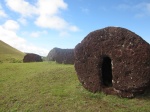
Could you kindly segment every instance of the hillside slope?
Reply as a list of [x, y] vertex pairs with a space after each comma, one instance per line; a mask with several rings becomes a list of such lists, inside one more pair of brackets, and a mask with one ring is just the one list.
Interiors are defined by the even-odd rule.
[[0, 40], [0, 62], [21, 62], [22, 61], [25, 54], [22, 52], [12, 47], [4, 42]]

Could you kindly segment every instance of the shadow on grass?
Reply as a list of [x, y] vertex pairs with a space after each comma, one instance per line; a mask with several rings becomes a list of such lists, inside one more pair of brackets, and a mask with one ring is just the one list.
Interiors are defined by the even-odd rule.
[[150, 102], [150, 89], [146, 91], [144, 92], [146, 93], [136, 96], [137, 99], [149, 100]]

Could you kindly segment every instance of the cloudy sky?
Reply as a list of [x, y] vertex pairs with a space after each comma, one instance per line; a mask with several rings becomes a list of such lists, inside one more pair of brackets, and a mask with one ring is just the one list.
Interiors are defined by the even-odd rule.
[[80, 42], [89, 32], [109, 26], [117, 26], [126, 28], [134, 32], [139, 35], [150, 44], [150, 0], [0, 0], [0, 40], [5, 42], [23, 52], [27, 52], [36, 53], [41, 55], [46, 56], [51, 49], [55, 47], [66, 48], [74, 48], [76, 44]]

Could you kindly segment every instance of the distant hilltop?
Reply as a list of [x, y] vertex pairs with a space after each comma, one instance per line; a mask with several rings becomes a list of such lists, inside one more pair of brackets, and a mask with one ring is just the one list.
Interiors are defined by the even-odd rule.
[[25, 53], [22, 52], [16, 49], [11, 46], [0, 40], [0, 63], [7, 62], [13, 62], [11, 63], [16, 62], [22, 62], [23, 58], [25, 54]]

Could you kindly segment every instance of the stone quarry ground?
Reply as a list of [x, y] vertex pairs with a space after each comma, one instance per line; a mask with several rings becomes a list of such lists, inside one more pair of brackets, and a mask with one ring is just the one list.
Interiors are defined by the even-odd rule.
[[0, 63], [0, 112], [19, 112], [17, 111], [24, 112], [150, 112], [150, 92], [146, 92], [145, 94], [132, 99], [120, 98], [116, 96], [106, 95], [102, 93], [98, 93], [94, 94], [87, 91], [82, 86], [79, 82], [73, 65], [57, 64], [53, 62], [40, 62], [38, 63]]

